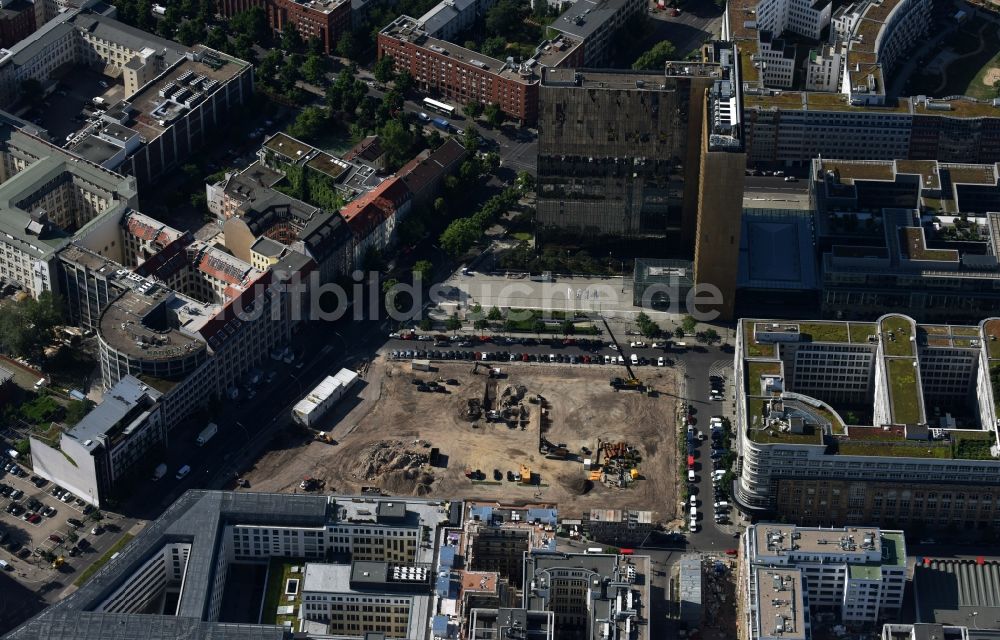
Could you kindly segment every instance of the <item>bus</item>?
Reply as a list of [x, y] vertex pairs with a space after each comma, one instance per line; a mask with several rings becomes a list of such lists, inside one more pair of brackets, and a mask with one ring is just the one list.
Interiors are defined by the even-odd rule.
[[453, 117], [455, 109], [447, 104], [428, 98], [424, 98], [423, 103], [425, 108], [442, 114], [448, 117]]

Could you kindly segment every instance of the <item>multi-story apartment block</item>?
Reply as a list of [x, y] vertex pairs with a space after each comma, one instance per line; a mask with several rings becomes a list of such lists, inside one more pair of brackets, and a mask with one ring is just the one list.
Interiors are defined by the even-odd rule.
[[352, 252], [352, 265], [363, 266], [370, 253], [383, 251], [395, 241], [396, 229], [409, 213], [412, 207], [412, 196], [403, 181], [394, 175], [374, 189], [348, 204], [340, 211], [353, 237]]
[[554, 614], [550, 612], [532, 611], [521, 608], [509, 608], [489, 609], [477, 608], [472, 610], [467, 639], [473, 640], [555, 640]]
[[996, 526], [1000, 519], [1000, 484], [994, 391], [991, 380], [998, 363], [996, 350], [1000, 321], [991, 318], [975, 326], [917, 324], [905, 315], [891, 314], [872, 322], [803, 322], [742, 320], [738, 329], [735, 360], [736, 424], [738, 429], [739, 475], [733, 494], [740, 508], [763, 517], [770, 513], [807, 525], [878, 523], [897, 524], [905, 528], [938, 527], [954, 524], [971, 529]]
[[632, 17], [640, 14], [646, 10], [646, 4], [639, 0], [579, 0], [548, 26], [576, 42], [581, 43], [581, 63], [560, 65], [565, 67], [574, 66], [592, 68], [610, 68], [615, 35], [625, 26]]
[[74, 65], [84, 65], [123, 79], [125, 100], [109, 106], [98, 122], [89, 123], [70, 140], [72, 152], [98, 165], [136, 177], [140, 184], [149, 184], [186, 159], [212, 137], [227, 120], [227, 116], [247, 102], [253, 94], [253, 67], [245, 62], [203, 46], [188, 48], [142, 31], [89, 9], [68, 9], [0, 58], [0, 100], [10, 103], [15, 99], [23, 81], [30, 78], [45, 83], [53, 73]]
[[542, 43], [531, 59], [516, 64], [512, 59], [501, 61], [432, 36], [413, 18], [401, 16], [381, 30], [378, 36], [378, 56], [391, 56], [398, 70], [406, 69], [413, 77], [417, 85], [422, 91], [439, 93], [446, 99], [462, 104], [472, 101], [499, 104], [503, 112], [513, 119], [525, 124], [533, 124], [537, 118], [538, 88], [541, 69], [559, 66], [566, 67], [574, 66], [582, 62], [580, 41], [564, 35]]
[[[383, 637], [427, 638], [430, 631], [430, 575], [427, 569], [434, 548], [419, 544], [424, 531], [433, 538], [440, 526], [449, 523], [449, 510], [437, 502], [408, 499], [378, 500], [362, 497], [187, 491], [157, 520], [151, 523], [73, 594], [11, 632], [11, 640], [26, 640], [67, 628], [64, 636], [82, 640], [105, 638], [110, 627], [119, 635], [224, 640], [291, 640], [294, 634], [311, 637], [365, 638], [366, 633], [381, 633]], [[270, 561], [272, 569], [286, 572], [291, 578], [282, 581], [277, 624], [251, 624], [226, 621], [222, 605], [231, 570], [238, 565], [267, 565]], [[363, 548], [390, 548], [395, 541], [406, 541], [396, 559], [365, 560]], [[349, 553], [349, 564], [323, 565], [324, 558]], [[286, 558], [302, 558], [306, 561], [290, 562]]]
[[[713, 50], [719, 63], [668, 63], [664, 73], [545, 69], [540, 96], [537, 227], [540, 240], [570, 236], [591, 246], [603, 246], [626, 237], [632, 255], [659, 257], [671, 250], [683, 258], [695, 257], [690, 269], [696, 282], [718, 285], [730, 306], [736, 279], [738, 235], [745, 161], [740, 135], [740, 109], [734, 87], [737, 78], [731, 49], [720, 45]], [[733, 188], [717, 189], [712, 186], [723, 182]]]
[[463, 32], [473, 28], [477, 21], [485, 17], [486, 12], [496, 4], [496, 0], [443, 0], [417, 19], [417, 23], [426, 31], [429, 36], [443, 40], [452, 41]]
[[873, 623], [901, 610], [907, 574], [904, 532], [865, 528], [814, 528], [764, 523], [748, 527], [741, 540], [739, 580], [744, 601], [742, 625], [747, 639], [810, 638], [810, 617], [821, 612], [834, 613], [840, 623], [853, 627]]
[[326, 54], [333, 53], [342, 34], [351, 30], [351, 2], [347, 0], [314, 0], [310, 2], [297, 2], [293, 0], [221, 0], [217, 4], [218, 12], [227, 19], [258, 5], [265, 9], [268, 24], [275, 34], [280, 34], [287, 24], [293, 24], [304, 42], [314, 38], [319, 40]]
[[105, 393], [103, 400], [76, 425], [62, 434], [57, 442], [46, 442], [35, 436], [30, 437], [33, 473], [60, 485], [94, 506], [101, 507], [123, 484], [137, 480], [139, 474], [147, 471], [167, 445], [166, 427], [159, 401], [162, 394], [131, 376], [126, 376]]
[[524, 561], [523, 607], [530, 610], [552, 612], [554, 617], [556, 640], [583, 637], [633, 638], [637, 640], [649, 640], [649, 626], [638, 622], [643, 618], [648, 619], [649, 595], [649, 556], [625, 556], [606, 554], [580, 554], [546, 553], [542, 554], [525, 554]]
[[35, 31], [38, 25], [36, 8], [33, 3], [28, 0], [12, 0], [0, 4], [0, 48], [8, 49]]
[[936, 159], [948, 162], [1000, 162], [1000, 110], [991, 103], [958, 96], [943, 100], [924, 97], [886, 99], [885, 85], [912, 46], [927, 33], [930, 25], [930, 3], [926, 0], [867, 1], [841, 8], [832, 21], [830, 44], [817, 49], [805, 63], [805, 81], [792, 83], [807, 92], [766, 89], [771, 79], [760, 49], [758, 29], [781, 33], [758, 15], [769, 4], [752, 0], [735, 0], [727, 4], [722, 38], [733, 43], [740, 55], [746, 149], [751, 164], [805, 165], [817, 156], [853, 159]]
[[0, 241], [0, 277], [17, 284], [36, 297], [44, 291], [59, 290], [55, 265], [58, 251], [75, 239], [106, 255], [116, 255], [115, 242], [119, 220], [126, 208], [135, 205], [137, 196], [134, 178], [128, 178], [81, 160], [59, 148], [3, 122], [0, 126], [0, 201], [3, 207], [0, 221], [4, 234]]
[[357, 637], [362, 635], [381, 634], [388, 638], [410, 638], [418, 640], [428, 637], [429, 629], [426, 624], [433, 574], [426, 565], [412, 565], [354, 560], [350, 565], [310, 563], [305, 566], [301, 584], [303, 602], [300, 612], [302, 629], [316, 635]]
[[832, 4], [829, 0], [761, 0], [756, 7], [756, 25], [758, 29], [771, 32], [777, 36], [790, 32], [814, 40], [819, 40], [822, 32], [830, 24]]
[[770, 31], [760, 30], [758, 34], [757, 53], [753, 60], [755, 66], [759, 68], [762, 81], [765, 87], [792, 88], [795, 77], [796, 46]]
[[810, 50], [806, 63], [805, 87], [806, 91], [821, 92], [835, 92], [839, 90], [839, 84], [843, 68], [844, 60], [843, 55], [834, 47], [830, 45], [823, 45]]
[[1000, 309], [1000, 289], [996, 288], [1000, 267], [997, 261], [1000, 225], [1000, 175], [995, 165], [952, 164], [934, 161], [843, 161], [823, 158], [812, 161], [812, 190], [815, 212], [815, 233], [821, 257], [823, 316], [847, 319], [876, 318], [887, 307], [909, 314], [922, 321], [977, 320]]

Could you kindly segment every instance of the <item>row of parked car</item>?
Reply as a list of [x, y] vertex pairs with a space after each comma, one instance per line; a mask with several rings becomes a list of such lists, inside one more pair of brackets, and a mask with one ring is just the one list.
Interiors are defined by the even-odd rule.
[[[620, 355], [606, 354], [602, 356], [585, 354], [578, 355], [555, 353], [521, 353], [504, 351], [490, 352], [451, 350], [416, 350], [393, 350], [390, 357], [397, 359], [472, 360], [502, 362], [543, 362], [577, 364], [625, 364], [625, 358]], [[673, 360], [662, 356], [655, 359], [642, 357], [632, 354], [629, 359], [633, 366], [668, 366], [674, 364]]]

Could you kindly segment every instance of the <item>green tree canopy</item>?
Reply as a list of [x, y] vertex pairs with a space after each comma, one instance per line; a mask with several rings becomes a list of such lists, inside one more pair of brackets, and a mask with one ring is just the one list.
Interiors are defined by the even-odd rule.
[[392, 81], [394, 77], [394, 62], [391, 56], [386, 55], [380, 58], [376, 63], [374, 67], [374, 76], [377, 81], [384, 84]]
[[397, 119], [390, 119], [378, 131], [383, 149], [387, 155], [387, 162], [390, 167], [399, 168], [410, 156], [410, 151], [414, 141], [414, 136], [408, 125]]
[[433, 272], [433, 264], [427, 260], [418, 260], [413, 266], [411, 271], [415, 274], [419, 274], [422, 280], [427, 281], [431, 276]]
[[38, 358], [51, 338], [53, 329], [62, 321], [61, 301], [50, 291], [41, 293], [37, 299], [29, 298], [17, 303], [3, 306], [0, 310], [0, 346], [5, 352], [23, 357]]
[[323, 131], [328, 121], [328, 114], [327, 110], [320, 107], [311, 106], [303, 109], [299, 114], [296, 119], [288, 129], [289, 133], [294, 137], [304, 140], [316, 139]]
[[466, 116], [472, 119], [478, 118], [483, 112], [483, 106], [478, 100], [471, 100], [463, 105], [463, 110]]
[[484, 117], [489, 124], [494, 127], [498, 127], [504, 122], [504, 115], [499, 104], [497, 103], [489, 103], [484, 109]]
[[288, 53], [297, 53], [303, 51], [304, 44], [295, 25], [290, 20], [285, 22], [281, 32], [281, 38], [280, 45], [283, 50]]
[[230, 19], [229, 23], [230, 27], [235, 34], [242, 34], [246, 36], [253, 42], [264, 44], [268, 38], [268, 30], [265, 9], [261, 6], [255, 6], [247, 10], [236, 14]]
[[632, 67], [636, 70], [654, 70], [659, 71], [663, 70], [666, 61], [674, 58], [676, 54], [676, 48], [670, 41], [664, 40], [657, 43], [637, 58]]

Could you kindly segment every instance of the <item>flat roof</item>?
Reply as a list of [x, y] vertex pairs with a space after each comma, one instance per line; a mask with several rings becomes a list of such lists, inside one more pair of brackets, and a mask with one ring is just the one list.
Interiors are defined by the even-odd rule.
[[[755, 557], [768, 557], [789, 555], [793, 550], [797, 554], [811, 553], [841, 556], [855, 556], [859, 562], [864, 562], [873, 557], [883, 557], [883, 532], [876, 527], [865, 528], [857, 527], [829, 528], [801, 527], [789, 524], [778, 524], [762, 523], [754, 526]], [[898, 560], [894, 556], [893, 563]]]
[[128, 432], [132, 426], [141, 423], [148, 414], [148, 410], [162, 395], [130, 375], [126, 375], [104, 394], [102, 401], [86, 414], [80, 422], [64, 434], [78, 441], [89, 451], [96, 449], [102, 443], [97, 439]]
[[[447, 41], [431, 37], [427, 33], [414, 19], [408, 16], [400, 16], [381, 30], [380, 34], [427, 49], [463, 65], [469, 65], [495, 75], [527, 85], [536, 84], [539, 79], [539, 65], [526, 63], [522, 65], [515, 63], [513, 67], [500, 60]], [[572, 47], [566, 50], [567, 56]]]
[[[198, 44], [192, 51], [193, 55], [202, 58], [198, 60], [185, 56], [175, 65], [127, 99], [133, 110], [134, 122], [130, 125], [148, 140], [156, 138], [172, 124], [172, 120], [188, 112], [188, 108], [160, 95], [160, 91], [172, 83], [175, 87], [169, 98], [181, 96], [181, 100], [187, 100], [196, 93], [200, 93], [207, 98], [222, 88], [224, 84], [235, 77], [248, 66], [246, 62]], [[185, 82], [179, 82], [180, 77], [190, 74]], [[198, 84], [189, 84], [199, 78]]]
[[581, 39], [585, 39], [591, 36], [619, 11], [628, 4], [629, 0], [579, 0], [552, 22], [548, 27]]
[[755, 571], [757, 584], [756, 601], [756, 617], [760, 636], [786, 638], [792, 640], [806, 640], [804, 589], [801, 573], [798, 569], [788, 569], [757, 567]]
[[274, 152], [285, 156], [295, 161], [304, 158], [317, 149], [283, 132], [278, 132], [269, 138], [264, 142], [263, 147]]
[[1000, 629], [1000, 557], [983, 557], [981, 564], [978, 560], [950, 559], [936, 559], [930, 558], [917, 562], [914, 569], [913, 578], [917, 615], [922, 622], [958, 625], [983, 629]]
[[[207, 348], [205, 341], [197, 332], [200, 326], [216, 315], [222, 308], [218, 305], [207, 305], [183, 296], [160, 285], [155, 285], [146, 293], [129, 290], [109, 304], [101, 316], [99, 332], [102, 340], [117, 351], [149, 360], [169, 360], [181, 358]], [[181, 329], [165, 324], [159, 327], [147, 326], [148, 320], [162, 304], [162, 312], [155, 314], [166, 321], [166, 307], [179, 314], [178, 321], [183, 323], [185, 317], [194, 320], [192, 328]]]
[[673, 90], [673, 85], [667, 82], [667, 78], [684, 77], [702, 77], [723, 78], [722, 68], [716, 63], [680, 63], [670, 67], [668, 72], [653, 72], [642, 70], [597, 70], [557, 68], [544, 68], [542, 75], [541, 86], [561, 87], [574, 86], [581, 89], [598, 89], [635, 91], [640, 90], [652, 91]]

